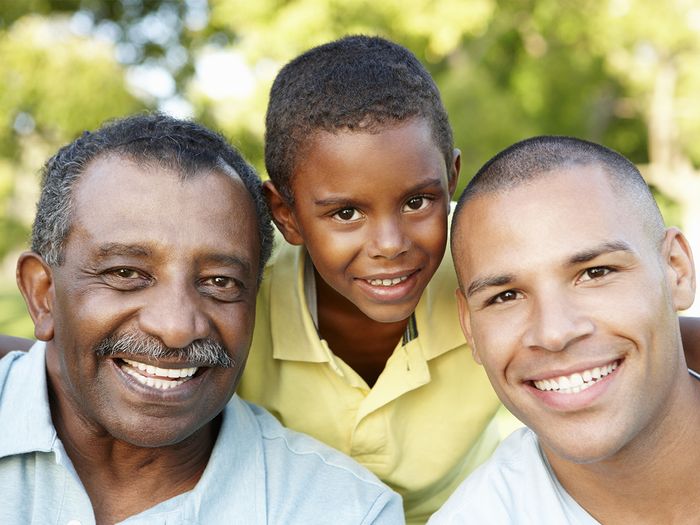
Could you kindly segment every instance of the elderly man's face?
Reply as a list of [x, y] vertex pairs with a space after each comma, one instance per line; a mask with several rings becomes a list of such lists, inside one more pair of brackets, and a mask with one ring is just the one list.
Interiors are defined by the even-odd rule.
[[[90, 165], [74, 191], [72, 228], [65, 247], [65, 264], [53, 269], [53, 298], [54, 351], [49, 353], [48, 364], [53, 387], [62, 390], [84, 422], [117, 438], [141, 446], [160, 446], [181, 442], [216, 416], [232, 395], [244, 366], [252, 334], [259, 254], [258, 232], [254, 206], [242, 182], [219, 172], [206, 172], [181, 182], [175, 174], [154, 165], [143, 167], [121, 157], [99, 158]], [[190, 344], [208, 347], [212, 354], [233, 367], [215, 366], [186, 350]], [[137, 350], [142, 339], [158, 347], [184, 350], [142, 356]]]
[[692, 265], [685, 241], [677, 230], [669, 230], [661, 248], [629, 201], [612, 190], [605, 174], [596, 165], [558, 171], [505, 192], [480, 196], [467, 204], [459, 218], [460, 228], [454, 255], [466, 295], [458, 295], [463, 327], [473, 341], [476, 357], [482, 362], [497, 393], [512, 412], [538, 433], [546, 450], [555, 450], [559, 456], [578, 463], [606, 459], [629, 445], [654, 435], [654, 427], [662, 422], [680, 372], [682, 361], [675, 310], [685, 308], [692, 302]]

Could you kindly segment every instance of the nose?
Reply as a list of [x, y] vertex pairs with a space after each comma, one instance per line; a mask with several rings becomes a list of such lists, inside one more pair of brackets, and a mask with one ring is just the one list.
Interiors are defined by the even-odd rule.
[[176, 282], [166, 283], [160, 282], [151, 288], [150, 293], [145, 297], [146, 303], [140, 311], [139, 316], [140, 327], [143, 332], [158, 338], [167, 346], [173, 348], [183, 348], [195, 340], [205, 338], [210, 335], [210, 324], [204, 308], [204, 298], [199, 294], [194, 286], [185, 282], [183, 278]]
[[592, 333], [594, 329], [594, 324], [591, 319], [575, 300], [564, 293], [552, 292], [544, 294], [534, 301], [527, 330], [525, 331], [523, 343], [528, 347], [535, 347], [554, 352], [564, 350], [573, 342]]
[[368, 245], [368, 253], [373, 258], [382, 258], [393, 259], [406, 252], [410, 244], [410, 240], [404, 231], [404, 227], [399, 219], [392, 218], [377, 222], [371, 233], [372, 237]]

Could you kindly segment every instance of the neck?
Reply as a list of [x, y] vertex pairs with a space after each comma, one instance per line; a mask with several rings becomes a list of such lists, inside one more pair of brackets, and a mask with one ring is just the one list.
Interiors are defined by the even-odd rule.
[[52, 420], [58, 435], [90, 499], [97, 523], [115, 523], [144, 511], [166, 500], [193, 489], [199, 480], [207, 464], [217, 436], [220, 423], [220, 416], [215, 419], [181, 442], [172, 445], [157, 447], [141, 447], [113, 437], [103, 428], [82, 416], [49, 366], [49, 396]]
[[689, 494], [700, 493], [700, 447], [696, 446], [700, 428], [700, 383], [687, 375], [678, 381], [683, 384], [665, 416], [644, 430], [633, 440], [612, 456], [603, 460], [585, 464], [579, 464], [566, 460], [549, 449], [542, 447], [558, 479], [570, 495], [597, 520], [602, 523], [694, 523], [697, 519], [697, 502]]
[[352, 368], [371, 386], [375, 383], [396, 346], [400, 342], [407, 325], [408, 319], [390, 323], [382, 323], [369, 318], [351, 302], [339, 294], [314, 271], [316, 283], [319, 332], [321, 337], [326, 340], [333, 352]]

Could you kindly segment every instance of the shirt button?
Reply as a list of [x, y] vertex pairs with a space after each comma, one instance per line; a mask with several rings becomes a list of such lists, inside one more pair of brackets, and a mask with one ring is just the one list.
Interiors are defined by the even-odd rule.
[[72, 519], [68, 521], [66, 525], [82, 525], [80, 521], [75, 519]]

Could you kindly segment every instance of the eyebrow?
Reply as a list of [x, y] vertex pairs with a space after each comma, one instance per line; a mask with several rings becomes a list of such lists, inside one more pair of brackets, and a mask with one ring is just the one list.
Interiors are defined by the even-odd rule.
[[212, 254], [204, 257], [203, 260], [208, 263], [213, 264], [219, 264], [223, 266], [230, 266], [238, 267], [245, 272], [249, 274], [251, 271], [252, 266], [249, 260], [238, 256], [225, 254]]
[[[119, 256], [145, 258], [150, 257], [153, 253], [151, 249], [145, 246], [136, 244], [111, 243], [107, 243], [98, 247], [97, 257], [102, 258]], [[234, 255], [222, 254], [209, 254], [202, 258], [206, 262], [213, 264], [219, 264], [225, 266], [232, 266], [241, 268], [245, 272], [250, 273], [252, 265], [248, 259]]]
[[467, 289], [466, 297], [470, 297], [486, 288], [490, 287], [503, 286], [512, 282], [516, 277], [512, 274], [499, 275], [489, 276], [472, 281]]
[[[429, 189], [439, 187], [442, 183], [442, 178], [440, 177], [432, 178], [431, 178], [419, 183], [407, 190], [404, 194], [405, 196]], [[334, 196], [328, 198], [315, 200], [314, 204], [318, 206], [329, 206], [346, 205], [350, 204], [355, 200], [351, 197], [340, 196], [336, 197]]]
[[98, 247], [98, 257], [122, 256], [139, 257], [147, 257], [151, 255], [152, 251], [148, 248], [144, 246], [119, 243], [106, 243]]
[[575, 265], [591, 261], [600, 256], [606, 254], [620, 251], [630, 253], [634, 253], [634, 251], [630, 245], [623, 241], [609, 241], [593, 248], [587, 249], [577, 253], [570, 257], [568, 261], [568, 265]]
[[[628, 253], [635, 253], [630, 245], [623, 241], [609, 241], [595, 247], [578, 252], [571, 256], [567, 261], [567, 266], [574, 266], [583, 263], [589, 262], [604, 254], [622, 251]], [[494, 275], [476, 279], [469, 284], [465, 295], [469, 297], [489, 287], [497, 287], [507, 285], [515, 280], [515, 275], [511, 274], [503, 274], [499, 275]]]

